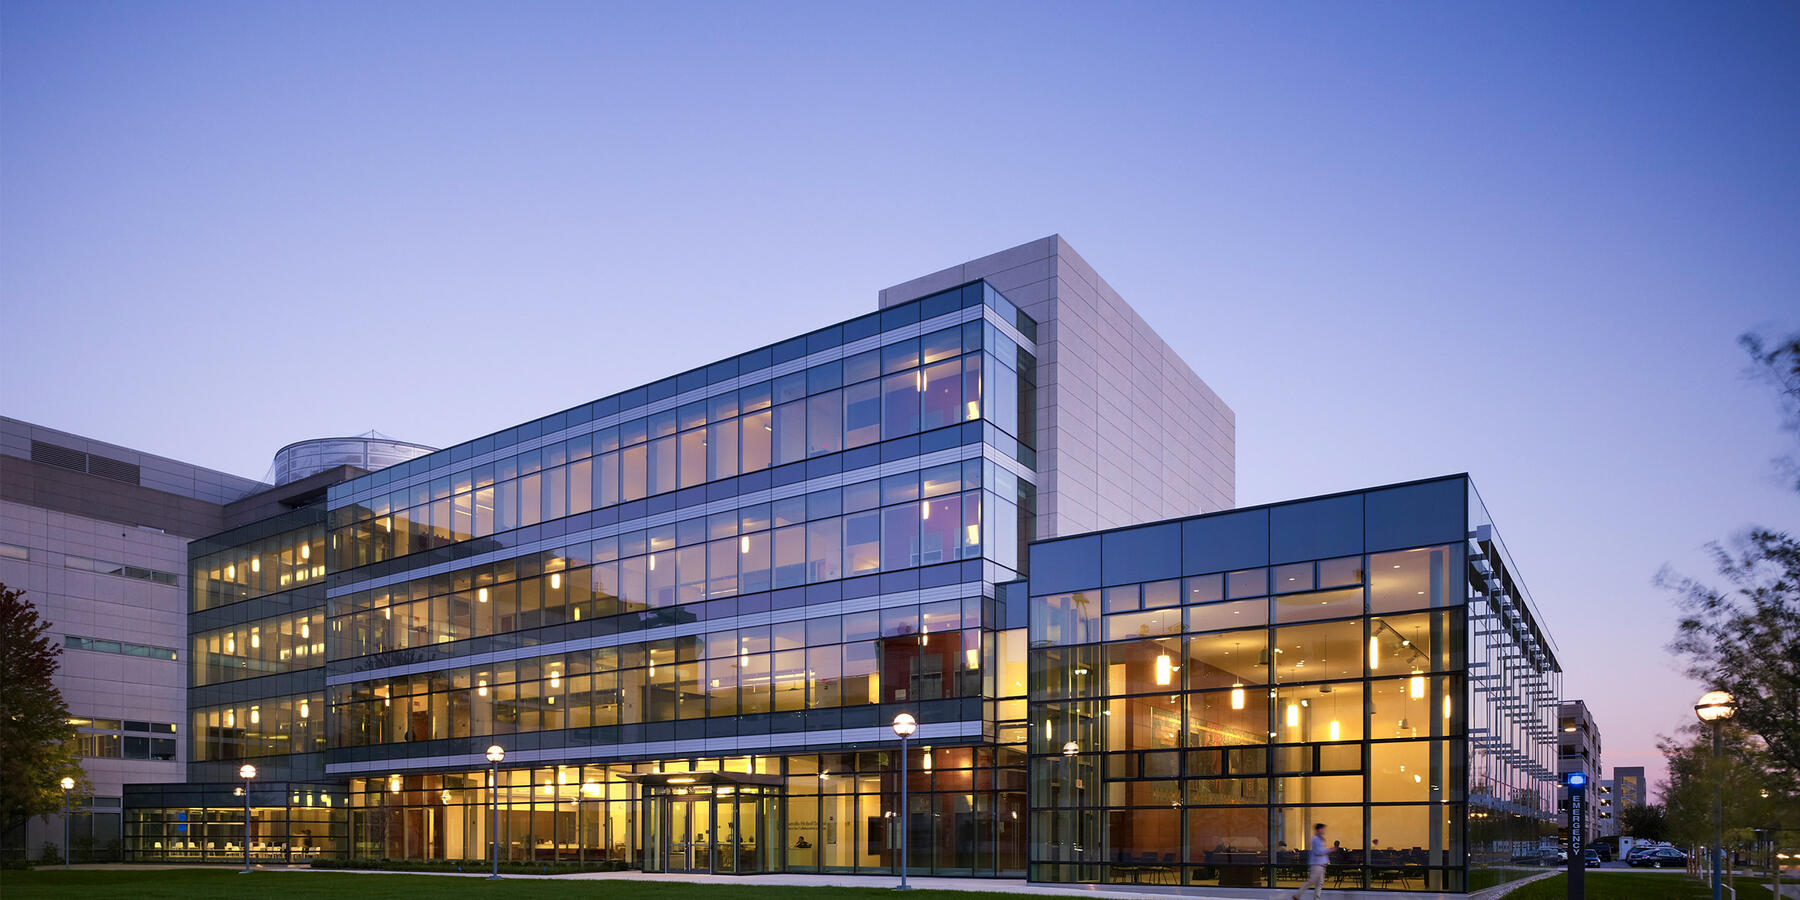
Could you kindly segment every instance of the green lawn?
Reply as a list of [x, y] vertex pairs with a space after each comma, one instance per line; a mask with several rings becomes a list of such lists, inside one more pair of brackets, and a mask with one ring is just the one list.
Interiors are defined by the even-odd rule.
[[[203, 900], [207, 898], [335, 898], [353, 895], [358, 900], [460, 900], [464, 898], [590, 898], [602, 895], [607, 900], [684, 900], [697, 894], [693, 883], [616, 880], [554, 880], [511, 878], [496, 883], [477, 878], [393, 874], [365, 875], [328, 872], [258, 872], [245, 877], [230, 869], [78, 870], [67, 872], [53, 869], [0, 872], [0, 895], [10, 900], [123, 896], [153, 900]], [[1707, 886], [1677, 873], [1656, 874], [1607, 871], [1587, 873], [1587, 900], [1711, 900]], [[722, 879], [703, 890], [707, 900], [892, 900], [892, 892], [882, 888], [838, 888], [746, 885]], [[1565, 900], [1566, 878], [1560, 875], [1522, 887], [1508, 896], [1508, 900]], [[914, 891], [913, 900], [1015, 900], [1016, 895]], [[1739, 900], [1773, 900], [1767, 888], [1748, 878], [1736, 879]]]
[[[685, 900], [698, 893], [692, 883], [613, 880], [556, 880], [509, 878], [496, 883], [479, 878], [391, 874], [350, 874], [330, 872], [259, 872], [246, 876], [229, 869], [73, 870], [0, 871], [0, 896], [11, 899], [127, 897], [166, 900], [293, 898], [355, 898], [359, 900], [460, 900], [464, 898], [604, 898], [608, 900]], [[727, 878], [703, 891], [707, 900], [891, 900], [893, 892], [880, 888], [826, 888], [732, 884]], [[1006, 895], [914, 890], [910, 896], [918, 900], [999, 900]]]
[[[1589, 871], [1585, 881], [1587, 900], [1710, 900], [1711, 893], [1708, 885], [1678, 873], [1658, 874], [1611, 871]], [[1566, 875], [1559, 875], [1522, 887], [1506, 896], [1506, 900], [1565, 900], [1567, 893]], [[1771, 891], [1754, 879], [1740, 877], [1733, 881], [1739, 900], [1772, 900]]]

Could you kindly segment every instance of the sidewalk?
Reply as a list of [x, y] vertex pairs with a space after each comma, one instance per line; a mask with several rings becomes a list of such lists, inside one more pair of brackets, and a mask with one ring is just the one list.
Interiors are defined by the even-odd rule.
[[[1268, 900], [1290, 897], [1293, 889], [1242, 889], [1207, 887], [1111, 885], [1036, 884], [1014, 879], [931, 877], [910, 877], [907, 884], [915, 890], [955, 891], [994, 894], [1085, 897], [1100, 900]], [[714, 885], [869, 888], [890, 890], [900, 883], [895, 876], [794, 874], [790, 873], [740, 876], [626, 871], [601, 873], [595, 872], [558, 875], [504, 875], [509, 879], [536, 879], [602, 881], [636, 881]], [[1329, 890], [1323, 895], [1340, 900], [1477, 900], [1500, 895], [1495, 888], [1473, 894], [1427, 892], [1342, 890]], [[486, 873], [419, 873], [415, 872], [293, 868], [275, 871], [375, 874], [427, 874], [457, 877], [484, 877]], [[1500, 886], [1507, 890], [1535, 878]]]

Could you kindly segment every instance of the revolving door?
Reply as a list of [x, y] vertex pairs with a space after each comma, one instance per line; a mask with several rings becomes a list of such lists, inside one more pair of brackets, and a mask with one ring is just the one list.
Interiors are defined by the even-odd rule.
[[782, 871], [781, 778], [741, 773], [699, 772], [639, 775], [634, 778], [641, 785], [644, 871], [722, 874], [756, 874]]

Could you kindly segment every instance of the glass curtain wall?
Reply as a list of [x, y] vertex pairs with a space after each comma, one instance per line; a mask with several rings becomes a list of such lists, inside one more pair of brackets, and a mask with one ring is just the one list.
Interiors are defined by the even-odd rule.
[[[384, 678], [332, 686], [335, 747], [361, 747], [392, 743], [797, 712], [884, 703], [918, 702], [980, 696], [982, 685], [981, 598], [970, 598], [765, 625], [451, 669], [403, 678]], [[252, 710], [223, 713], [227, 723], [256, 711]], [[219, 716], [208, 709], [205, 725]]]
[[[568, 516], [617, 506], [970, 422], [987, 421], [1012, 445], [1029, 440], [1035, 427], [1030, 403], [1032, 356], [991, 323], [974, 320], [850, 355], [846, 357], [458, 471], [333, 510], [331, 537], [333, 572], [506, 533]], [[208, 576], [226, 583], [244, 573], [233, 557], [222, 557]], [[911, 547], [915, 560], [949, 552], [952, 540]], [[953, 522], [944, 528], [950, 538], [958, 529]]]
[[[751, 757], [501, 770], [499, 794], [489, 794], [487, 771], [352, 779], [350, 827], [352, 857], [487, 860], [493, 838], [490, 801], [500, 802], [499, 839], [503, 860], [609, 862], [664, 871], [894, 873], [899, 861], [897, 755], [889, 750], [784, 757]], [[1024, 873], [1025, 773], [1023, 754], [992, 747], [913, 747], [909, 767], [910, 872], [923, 875], [1020, 875]], [[620, 776], [690, 772], [752, 772], [785, 776], [783, 786], [767, 786], [752, 818], [739, 809], [719, 811], [719, 786], [710, 786], [706, 796], [683, 794], [683, 803], [704, 799], [713, 806], [658, 812], [670, 798], [668, 788], [646, 789]], [[668, 836], [647, 844], [645, 835]]]
[[325, 660], [324, 612], [323, 608], [193, 633], [191, 637], [191, 686], [201, 686], [319, 667]]
[[[334, 660], [418, 648], [529, 629], [545, 628], [741, 596], [865, 575], [980, 558], [984, 507], [999, 507], [1004, 495], [982, 489], [985, 483], [1013, 492], [1005, 505], [1016, 508], [1017, 479], [991, 463], [973, 459], [875, 478], [546, 551], [335, 597], [330, 627]], [[743, 604], [721, 604], [705, 608], [708, 618], [734, 614]]]
[[[200, 611], [291, 590], [324, 579], [327, 562], [325, 525], [321, 522], [194, 555], [190, 559], [190, 610]], [[229, 539], [233, 533], [196, 543], [201, 549], [216, 545], [220, 537]]]
[[[978, 283], [863, 318], [394, 467], [333, 488], [327, 544], [333, 567], [326, 632], [331, 759], [367, 764], [384, 758], [463, 754], [484, 745], [585, 747], [872, 726], [887, 704], [969, 727], [992, 717], [1000, 668], [1021, 685], [1004, 711], [1014, 742], [1023, 738], [1023, 638], [1003, 647], [980, 582], [1019, 571], [1030, 530], [1031, 483], [1008, 458], [1031, 465], [1031, 366], [1035, 325]], [[898, 785], [859, 756], [770, 758], [754, 764], [783, 777], [790, 763], [809, 783], [779, 793], [779, 817], [759, 823], [758, 854], [780, 852], [784, 865], [844, 871], [893, 864], [884, 819], [913, 822], [924, 872], [1023, 872], [1023, 752], [932, 748], [910, 814], [881, 799]], [[502, 804], [501, 852], [512, 858], [643, 862], [644, 797], [604, 765], [504, 771], [495, 787], [480, 773], [395, 774], [354, 781], [351, 854], [480, 859], [493, 838], [479, 813], [491, 789]], [[679, 625], [681, 636], [640, 639], [630, 632]], [[858, 603], [913, 590], [918, 603]], [[734, 810], [732, 829], [752, 825]]]
[[[128, 858], [134, 861], [240, 862], [244, 859], [245, 813], [240, 786], [216, 785], [134, 785], [127, 788], [124, 841]], [[342, 858], [347, 848], [347, 813], [342, 785], [278, 783], [252, 785], [249, 847], [252, 860], [267, 863], [302, 863], [315, 858]]]
[[1442, 545], [1033, 597], [1031, 627], [1033, 874], [1034, 880], [1295, 887], [1306, 877], [1304, 852], [1314, 823], [1325, 822], [1332, 847], [1329, 886], [1455, 890], [1462, 889], [1466, 630], [1462, 547]]

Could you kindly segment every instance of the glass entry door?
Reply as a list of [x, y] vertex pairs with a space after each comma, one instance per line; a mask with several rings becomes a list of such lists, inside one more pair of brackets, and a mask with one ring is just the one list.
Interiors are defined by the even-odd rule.
[[710, 799], [678, 797], [670, 799], [668, 806], [668, 872], [711, 872], [714, 859], [712, 813], [713, 805]]
[[781, 796], [775, 787], [761, 784], [735, 785], [726, 783], [673, 787], [652, 784], [645, 792], [644, 871], [732, 874], [748, 874], [780, 871], [780, 810]]

